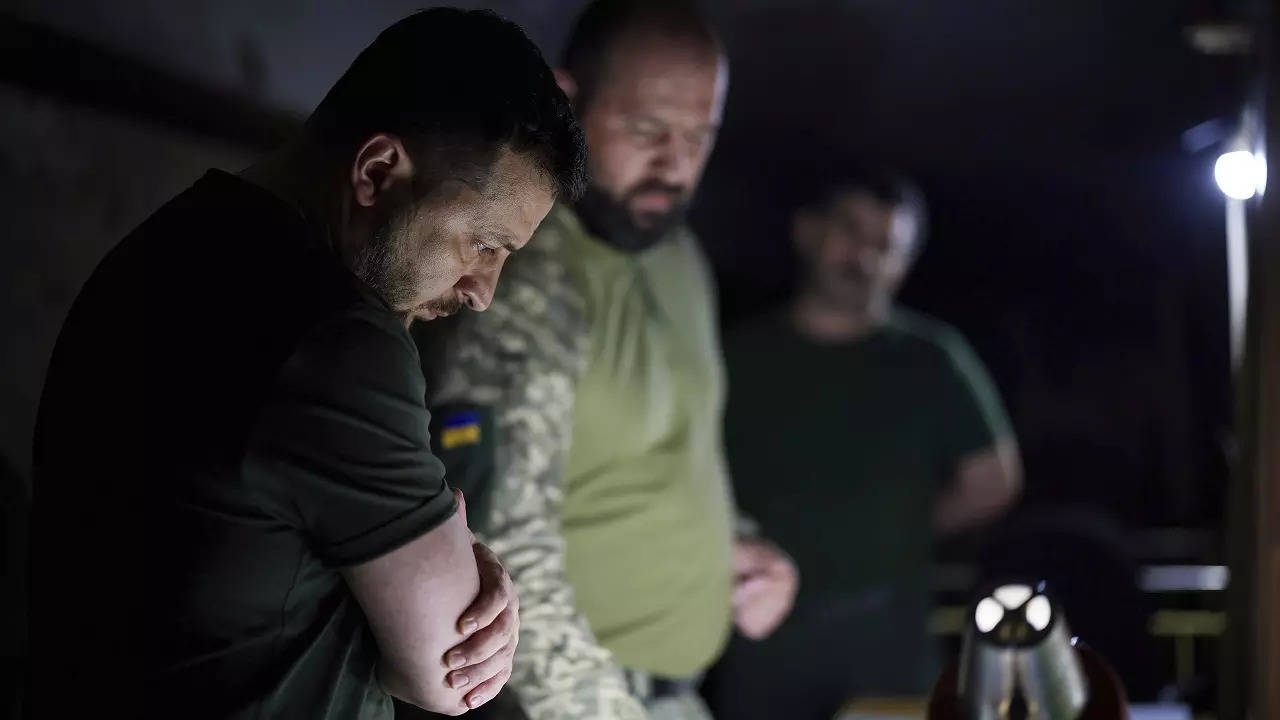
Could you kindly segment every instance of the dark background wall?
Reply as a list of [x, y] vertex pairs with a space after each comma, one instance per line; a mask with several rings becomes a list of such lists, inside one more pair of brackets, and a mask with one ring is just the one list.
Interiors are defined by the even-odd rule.
[[[1230, 5], [1196, 0], [1063, 0], [1058, 2], [899, 0], [777, 2], [709, 2], [722, 26], [733, 63], [726, 123], [693, 219], [718, 269], [726, 324], [763, 312], [786, 296], [792, 281], [785, 223], [770, 203], [814, 153], [833, 152], [896, 163], [917, 177], [930, 200], [932, 232], [925, 253], [905, 290], [903, 301], [958, 325], [974, 343], [1005, 395], [1025, 450], [1031, 504], [1089, 503], [1140, 525], [1209, 524], [1220, 516], [1229, 415], [1222, 199], [1210, 179], [1213, 148], [1189, 155], [1180, 145], [1180, 133], [1201, 121], [1236, 113], [1244, 86], [1237, 62], [1197, 56], [1184, 42], [1184, 26]], [[209, 165], [238, 170], [268, 144], [262, 135], [227, 130], [238, 115], [302, 116], [379, 29], [420, 5], [400, 0], [379, 3], [119, 0], [11, 0], [6, 12], [78, 42], [89, 42], [192, 88], [237, 101], [187, 115], [90, 105], [42, 84], [38, 65], [0, 88], [0, 182], [9, 237], [0, 250], [0, 353], [0, 451], [26, 475], [34, 406], [55, 332], [76, 290], [106, 248]], [[490, 5], [523, 25], [553, 58], [581, 1], [505, 0]]]

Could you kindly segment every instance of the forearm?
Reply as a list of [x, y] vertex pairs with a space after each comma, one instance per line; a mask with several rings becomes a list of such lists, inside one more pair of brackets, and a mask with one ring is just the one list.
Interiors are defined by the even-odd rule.
[[479, 576], [472, 546], [473, 538], [459, 513], [442, 525], [392, 553], [346, 571], [347, 579], [363, 609], [379, 648], [378, 677], [386, 692], [408, 703], [440, 712], [466, 710], [462, 700], [468, 688], [449, 689], [444, 678], [449, 669], [444, 661], [445, 652], [465, 638], [456, 623], [479, 592]]
[[971, 454], [959, 463], [954, 481], [936, 499], [934, 509], [934, 527], [937, 532], [945, 534], [963, 531], [988, 523], [1006, 512], [1021, 493], [1021, 468], [1016, 445], [1012, 440], [1000, 442], [988, 449]]
[[1009, 501], [996, 494], [986, 494], [975, 497], [953, 486], [936, 499], [933, 512], [933, 522], [935, 530], [941, 534], [952, 534], [984, 525], [1000, 516], [1009, 505]]

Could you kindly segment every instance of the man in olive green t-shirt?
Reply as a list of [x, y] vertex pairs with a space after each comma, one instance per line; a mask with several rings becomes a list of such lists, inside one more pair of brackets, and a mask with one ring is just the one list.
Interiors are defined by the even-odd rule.
[[926, 573], [934, 531], [946, 533], [978, 525], [1002, 512], [1015, 498], [1020, 482], [1016, 446], [998, 396], [978, 359], [957, 332], [937, 321], [893, 307], [893, 297], [918, 250], [923, 205], [913, 187], [890, 174], [848, 173], [832, 178], [795, 213], [792, 230], [805, 274], [798, 295], [787, 308], [726, 337], [730, 384], [725, 439], [741, 508], [762, 523], [795, 560], [804, 580], [792, 616], [769, 638], [759, 643], [734, 639], [708, 690], [718, 716], [740, 718], [831, 718], [845, 699], [857, 695], [926, 695], [937, 672], [925, 628], [931, 598]]
[[445, 358], [431, 406], [440, 419], [439, 450], [453, 481], [471, 498], [477, 532], [507, 563], [521, 600], [521, 634], [510, 685], [533, 720], [662, 720], [706, 717], [696, 692], [699, 676], [718, 657], [733, 627], [756, 637], [770, 632], [789, 608], [796, 581], [791, 563], [768, 543], [738, 534], [721, 437], [724, 383], [711, 272], [683, 217], [715, 139], [728, 72], [720, 45], [703, 19], [683, 3], [616, 0], [593, 3], [576, 25], [559, 79], [572, 98], [587, 135], [591, 181], [582, 202], [557, 205], [531, 244], [508, 263], [503, 285], [485, 316], [461, 318], [442, 354], [424, 347], [423, 359]]
[[197, 720], [392, 719], [393, 699], [455, 716], [495, 698], [510, 674], [521, 608], [495, 554], [474, 541], [464, 508], [430, 448], [427, 390], [409, 323], [487, 307], [508, 253], [522, 248], [556, 201], [578, 195], [586, 172], [583, 134], [538, 50], [519, 28], [489, 12], [438, 8], [415, 13], [384, 30], [343, 73], [291, 143], [236, 175], [214, 169], [143, 222], [103, 259], [81, 290], [60, 332], [46, 378], [35, 435], [31, 551], [31, 663], [24, 711], [31, 720], [106, 716]]

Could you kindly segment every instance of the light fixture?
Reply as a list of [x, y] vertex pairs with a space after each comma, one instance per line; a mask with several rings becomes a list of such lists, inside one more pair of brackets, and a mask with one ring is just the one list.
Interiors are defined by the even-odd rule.
[[976, 607], [974, 620], [978, 630], [983, 633], [991, 632], [1000, 622], [1004, 618], [1005, 611], [1001, 604], [989, 597], [981, 600]]
[[1218, 186], [1225, 195], [1235, 200], [1247, 200], [1265, 190], [1267, 171], [1265, 157], [1260, 153], [1251, 152], [1247, 150], [1235, 150], [1221, 154], [1214, 165], [1214, 177]]
[[1032, 597], [1033, 592], [1030, 586], [1018, 584], [1011, 584], [1002, 586], [995, 589], [992, 595], [1005, 609], [1014, 610], [1020, 607]]
[[1025, 619], [1037, 631], [1044, 631], [1049, 625], [1052, 619], [1052, 607], [1048, 598], [1043, 595], [1038, 595], [1027, 602], [1024, 608]]

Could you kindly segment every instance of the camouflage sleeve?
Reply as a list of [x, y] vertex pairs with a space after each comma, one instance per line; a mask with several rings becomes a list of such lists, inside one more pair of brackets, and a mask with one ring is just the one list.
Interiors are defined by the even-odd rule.
[[[492, 305], [484, 313], [470, 313], [452, 330], [431, 406], [473, 406], [492, 416], [492, 471], [485, 473], [484, 516], [470, 518], [478, 536], [501, 557], [516, 586], [521, 606], [521, 632], [510, 685], [533, 720], [564, 719], [643, 720], [646, 716], [641, 704], [630, 694], [623, 674], [609, 651], [599, 645], [575, 604], [565, 573], [565, 542], [560, 528], [563, 500], [563, 465], [569, 440], [574, 384], [581, 368], [586, 342], [581, 298], [553, 254], [556, 233], [543, 231], [530, 246], [509, 261]], [[448, 467], [449, 477], [462, 470], [467, 468]]]

